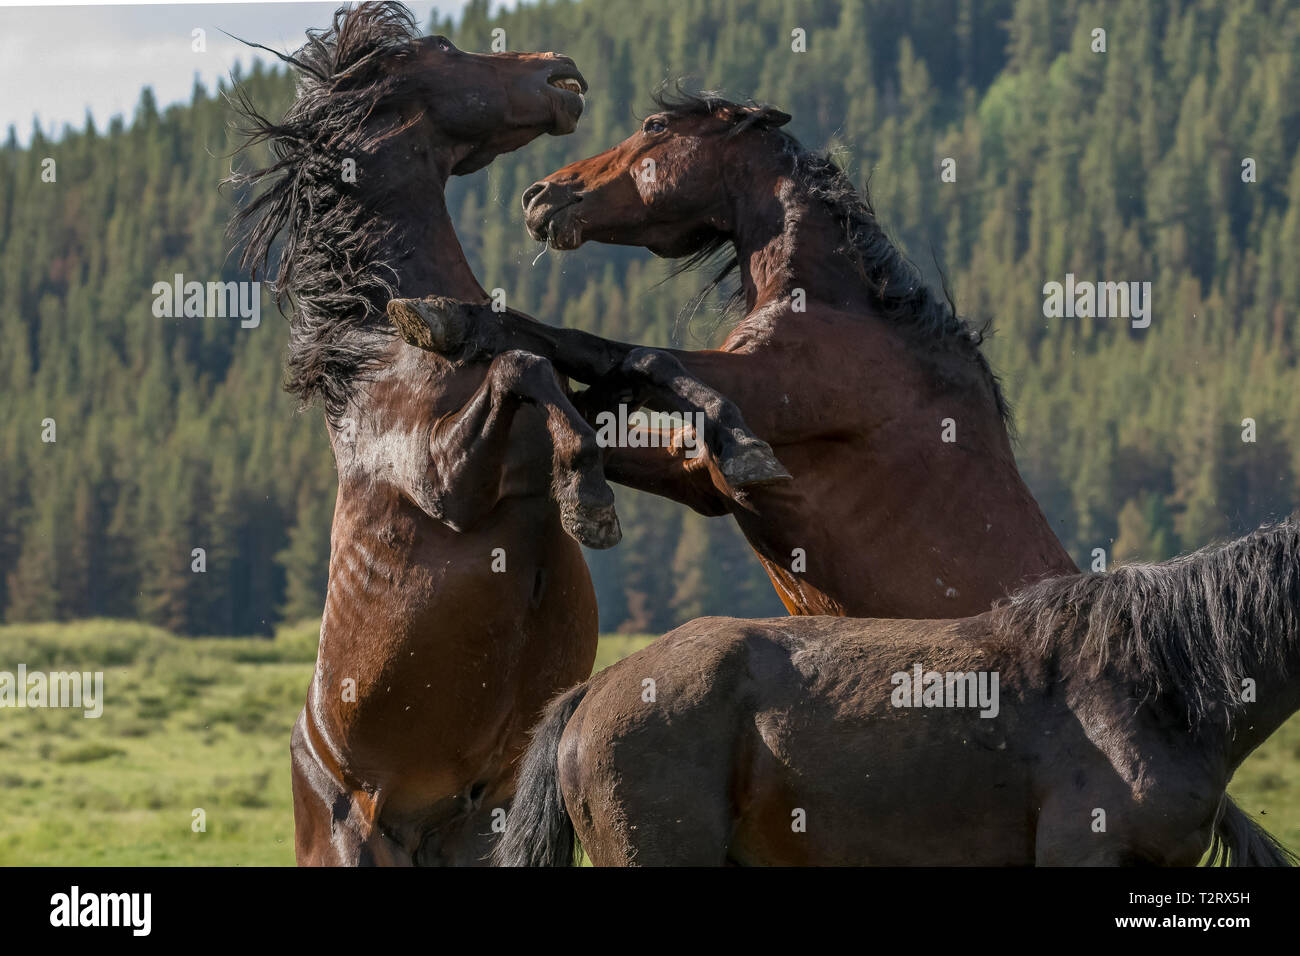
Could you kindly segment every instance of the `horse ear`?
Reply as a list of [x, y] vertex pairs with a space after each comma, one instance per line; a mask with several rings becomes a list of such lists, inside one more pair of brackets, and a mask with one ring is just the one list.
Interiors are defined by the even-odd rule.
[[785, 125], [792, 120], [792, 115], [773, 107], [764, 107], [760, 109], [760, 116], [758, 122], [762, 127], [775, 129]]
[[754, 127], [768, 129], [774, 129], [783, 126], [793, 118], [790, 114], [770, 106], [734, 106], [729, 104], [720, 115], [724, 118], [734, 122], [742, 122], [747, 127]]

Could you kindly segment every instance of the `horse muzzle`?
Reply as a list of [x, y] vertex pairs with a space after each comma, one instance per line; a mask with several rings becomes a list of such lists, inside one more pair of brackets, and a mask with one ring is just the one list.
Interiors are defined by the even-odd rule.
[[582, 196], [572, 188], [545, 181], [531, 185], [524, 193], [522, 199], [527, 230], [533, 239], [549, 243], [554, 249], [565, 250], [576, 249], [582, 242], [581, 228], [582, 222], [579, 212]]

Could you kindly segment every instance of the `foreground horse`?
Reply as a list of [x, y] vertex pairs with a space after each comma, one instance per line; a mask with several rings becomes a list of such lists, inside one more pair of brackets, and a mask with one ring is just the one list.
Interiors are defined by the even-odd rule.
[[594, 864], [1195, 865], [1205, 852], [1236, 865], [1289, 865], [1293, 858], [1227, 800], [1226, 787], [1240, 763], [1300, 706], [1300, 524], [1292, 520], [1166, 563], [1042, 581], [981, 616], [949, 621], [860, 620], [822, 617], [751, 621], [707, 617], [685, 625], [553, 701], [527, 755], [498, 859], [509, 865], [571, 863], [575, 834]]
[[[510, 799], [515, 760], [544, 701], [590, 673], [598, 637], [594, 592], [577, 541], [602, 548], [617, 542], [619, 531], [594, 432], [576, 412], [546, 360], [517, 351], [457, 366], [394, 337], [389, 317], [405, 322], [419, 304], [391, 299], [437, 293], [486, 302], [456, 239], [443, 198], [449, 176], [472, 172], [540, 135], [571, 133], [581, 113], [586, 84], [570, 58], [550, 54], [470, 55], [441, 37], [420, 37], [406, 8], [386, 2], [341, 11], [289, 61], [299, 74], [297, 97], [282, 120], [274, 123], [240, 100], [252, 141], [270, 141], [276, 161], [269, 168], [234, 176], [235, 183], [266, 187], [238, 216], [251, 230], [243, 262], [265, 269], [274, 239], [283, 232], [276, 287], [294, 302], [288, 363], [290, 391], [324, 402], [339, 481], [317, 668], [291, 742], [297, 859], [304, 864], [472, 863], [481, 861], [492, 840], [492, 818]], [[734, 416], [713, 438], [740, 450], [742, 478], [780, 467]]]
[[[539, 325], [518, 314], [443, 302], [431, 311], [436, 333], [407, 339], [454, 356], [488, 357], [518, 347], [550, 358], [561, 372], [594, 387], [577, 401], [589, 416], [625, 391], [627, 366], [671, 361], [736, 402], [746, 421], [796, 479], [735, 494], [708, 456], [690, 457], [673, 448], [605, 448], [606, 478], [677, 500], [707, 515], [733, 514], [791, 613], [920, 618], [973, 615], [1032, 579], [1077, 571], [1017, 471], [998, 385], [979, 349], [980, 336], [934, 295], [886, 236], [866, 201], [828, 158], [808, 152], [780, 128], [791, 117], [774, 109], [741, 105], [710, 96], [663, 100], [637, 133], [605, 152], [562, 169], [528, 188], [523, 198], [529, 232], [559, 249], [572, 249], [588, 241], [646, 246], [659, 255], [699, 261], [716, 252], [729, 254], [720, 276], [737, 271], [746, 313], [719, 350], [654, 352], [572, 330]], [[631, 390], [627, 400], [641, 403], [646, 395]]]

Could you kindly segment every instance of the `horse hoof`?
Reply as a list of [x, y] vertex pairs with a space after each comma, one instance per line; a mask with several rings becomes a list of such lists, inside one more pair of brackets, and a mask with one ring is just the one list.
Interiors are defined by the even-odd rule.
[[573, 507], [561, 509], [561, 522], [565, 531], [577, 541], [587, 547], [601, 550], [611, 548], [621, 540], [621, 529], [615, 507], [610, 505], [592, 507], [579, 504]]
[[792, 480], [790, 473], [781, 465], [768, 444], [756, 438], [741, 446], [739, 450], [724, 458], [720, 465], [721, 474], [730, 486], [738, 489], [784, 481]]
[[431, 296], [420, 299], [391, 299], [387, 306], [387, 314], [406, 342], [420, 349], [450, 356], [463, 348], [467, 337], [467, 331], [461, 304], [456, 300], [438, 296]]

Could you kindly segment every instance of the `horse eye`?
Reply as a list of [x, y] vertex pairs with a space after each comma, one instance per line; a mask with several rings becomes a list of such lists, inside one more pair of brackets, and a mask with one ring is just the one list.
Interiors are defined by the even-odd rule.
[[667, 125], [665, 121], [661, 119], [651, 119], [646, 122], [644, 130], [651, 133], [661, 133], [667, 130]]

